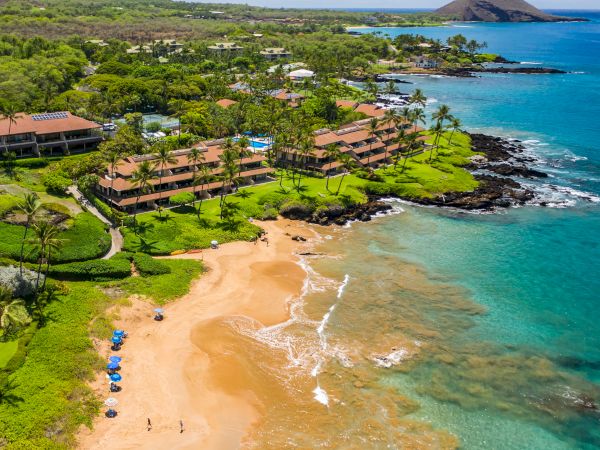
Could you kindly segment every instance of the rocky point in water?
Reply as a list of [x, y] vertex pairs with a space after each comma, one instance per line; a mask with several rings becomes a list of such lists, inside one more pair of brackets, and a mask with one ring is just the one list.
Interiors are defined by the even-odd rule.
[[545, 13], [534, 6], [523, 0], [456, 0], [448, 4], [437, 10], [436, 13], [454, 19], [462, 21], [501, 22], [548, 22], [571, 21], [586, 21], [586, 19], [578, 18], [557, 16]]

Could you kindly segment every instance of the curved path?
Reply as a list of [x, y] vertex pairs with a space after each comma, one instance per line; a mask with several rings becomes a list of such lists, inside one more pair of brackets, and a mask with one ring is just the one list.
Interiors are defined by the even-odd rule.
[[[99, 212], [97, 208], [88, 202], [88, 204], [84, 205], [86, 209], [104, 223], [109, 225], [109, 232], [111, 236], [111, 248], [101, 259], [108, 259], [122, 250], [123, 244], [123, 236], [117, 227], [116, 229], [111, 222]], [[81, 197], [86, 197], [78, 189], [75, 185], [71, 185], [67, 190], [78, 202]]]

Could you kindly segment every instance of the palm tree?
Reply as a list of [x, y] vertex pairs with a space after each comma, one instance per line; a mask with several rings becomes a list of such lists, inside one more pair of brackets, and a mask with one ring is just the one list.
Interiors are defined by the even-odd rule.
[[301, 186], [302, 172], [307, 170], [307, 162], [309, 157], [314, 156], [314, 138], [312, 133], [307, 133], [304, 137], [300, 143], [298, 151], [301, 161], [302, 170], [299, 172], [297, 188], [297, 191], [300, 192]]
[[[156, 154], [156, 159], [157, 163], [160, 167], [159, 178], [158, 190], [159, 196], [158, 203], [160, 207], [162, 197], [162, 179], [164, 175], [164, 171], [166, 166], [170, 164], [176, 164], [177, 160], [168, 146], [165, 142], [159, 141], [156, 145], [158, 146], [158, 150]], [[159, 207], [159, 216], [162, 217], [162, 213]]]
[[176, 99], [168, 103], [169, 107], [172, 111], [171, 117], [174, 117], [178, 119], [178, 144], [181, 145], [181, 131], [182, 133], [181, 124], [181, 118], [186, 112], [186, 102], [180, 99]]
[[237, 145], [239, 153], [239, 161], [238, 165], [239, 169], [238, 176], [241, 174], [242, 168], [242, 163], [243, 159], [249, 157], [253, 155], [252, 151], [248, 149], [250, 142], [248, 138], [243, 136], [237, 141]]
[[[195, 189], [197, 185], [201, 185], [201, 191], [202, 191], [205, 183], [209, 180], [211, 173], [210, 169], [206, 165], [201, 165], [198, 171], [194, 175], [193, 183], [194, 189], [194, 195], [196, 191]], [[197, 215], [198, 219], [200, 219], [202, 204], [203, 200], [202, 193], [201, 193], [199, 205], [197, 209]]]
[[398, 162], [401, 157], [401, 149], [403, 146], [406, 140], [406, 132], [404, 128], [400, 128], [397, 135], [394, 139], [394, 142], [398, 144], [398, 152], [394, 161], [394, 163], [393, 170], [396, 171]]
[[226, 190], [226, 186], [230, 189], [239, 172], [239, 169], [236, 163], [238, 156], [237, 145], [230, 139], [228, 139], [223, 146], [223, 153], [218, 157], [221, 161], [222, 172], [221, 173], [222, 185], [220, 197], [220, 207], [221, 209], [220, 214], [221, 220], [223, 217], [223, 211], [224, 197]]
[[368, 130], [372, 140], [369, 145], [369, 154], [367, 158], [367, 167], [370, 168], [370, 159], [372, 151], [373, 141], [377, 136], [376, 132], [377, 132], [379, 124], [379, 120], [375, 117], [370, 120], [368, 127]]
[[413, 122], [414, 128], [414, 133], [418, 133], [417, 132], [418, 123], [420, 122], [423, 124], [427, 123], [426, 122], [426, 117], [424, 113], [424, 110], [420, 108], [416, 108], [411, 111], [411, 121]]
[[[334, 143], [327, 145], [324, 152], [324, 156], [326, 157], [328, 161], [336, 161], [338, 158], [340, 151], [338, 147], [335, 143]], [[328, 186], [331, 174], [331, 170], [326, 171], [326, 188], [329, 192], [329, 188]]]
[[122, 158], [119, 152], [115, 151], [112, 151], [107, 154], [105, 158], [105, 162], [108, 163], [110, 170], [110, 174], [111, 180], [109, 197], [111, 202], [111, 208], [112, 204], [114, 192], [113, 186], [114, 182], [116, 169], [121, 164]]
[[417, 140], [417, 134], [413, 133], [410, 133], [410, 134], [406, 136], [406, 156], [404, 157], [404, 161], [402, 169], [402, 172], [404, 172], [406, 167], [406, 165], [408, 158], [412, 155], [412, 151], [416, 148], [415, 147]]
[[338, 156], [338, 160], [342, 165], [344, 171], [341, 178], [335, 196], [339, 195], [344, 178], [355, 165], [354, 159], [349, 155], [345, 153], [340, 153]]
[[138, 188], [138, 192], [135, 203], [134, 210], [134, 226], [137, 230], [136, 224], [137, 208], [141, 195], [152, 192], [154, 188], [150, 180], [157, 178], [154, 174], [156, 167], [156, 165], [147, 160], [140, 162], [137, 168], [132, 174], [131, 181], [134, 186]]
[[444, 128], [441, 122], [442, 121], [437, 121], [435, 124], [429, 131], [433, 134], [434, 138], [434, 143], [430, 153], [429, 162], [431, 162], [434, 150], [435, 148], [436, 152], [436, 156], [437, 158], [437, 153], [439, 149], [439, 142], [441, 137], [444, 132]]
[[[192, 165], [193, 179], [195, 182], [196, 178], [196, 174], [198, 170], [198, 164], [205, 161], [205, 156], [203, 151], [201, 151], [199, 147], [193, 147], [189, 152], [187, 156], [187, 161]], [[194, 184], [193, 195], [194, 193], [194, 200], [196, 197], [196, 184]]]
[[400, 120], [398, 115], [394, 109], [389, 109], [385, 112], [383, 120], [386, 125], [386, 136], [384, 144], [384, 148], [385, 156], [384, 163], [387, 163], [387, 156], [389, 144], [390, 130], [392, 126], [397, 127], [398, 123]]
[[[10, 136], [11, 132], [12, 125], [17, 123], [17, 119], [21, 117], [17, 111], [14, 105], [10, 104], [6, 104], [0, 111], [1, 118], [8, 120], [9, 124], [8, 129], [8, 136]], [[8, 154], [8, 137], [5, 143], [5, 149]]]
[[427, 98], [423, 93], [421, 89], [416, 89], [409, 99], [409, 103], [413, 105], [416, 105], [422, 108], [426, 106], [427, 102]]
[[448, 143], [449, 146], [453, 145], [452, 144], [453, 137], [456, 131], [460, 130], [462, 126], [462, 124], [461, 120], [455, 117], [452, 117], [450, 123], [450, 127], [452, 130]]
[[42, 290], [44, 289], [50, 264], [50, 259], [52, 250], [57, 250], [60, 246], [63, 240], [58, 238], [60, 231], [56, 226], [47, 221], [42, 221], [32, 225], [36, 236], [31, 242], [37, 245], [39, 249], [38, 256], [38, 265], [35, 292], [38, 293], [39, 283], [41, 275], [41, 270], [43, 262], [46, 261], [46, 274]]
[[26, 194], [23, 200], [23, 202], [18, 205], [18, 209], [26, 216], [26, 220], [25, 229], [21, 245], [20, 254], [20, 275], [24, 274], [23, 273], [24, 248], [27, 236], [28, 231], [33, 219], [39, 210], [41, 206], [38, 196], [34, 193], [30, 194]]
[[450, 114], [450, 110], [449, 106], [445, 105], [441, 105], [437, 110], [432, 116], [432, 120], [436, 120], [439, 122], [443, 125], [444, 121], [453, 119], [452, 118]]

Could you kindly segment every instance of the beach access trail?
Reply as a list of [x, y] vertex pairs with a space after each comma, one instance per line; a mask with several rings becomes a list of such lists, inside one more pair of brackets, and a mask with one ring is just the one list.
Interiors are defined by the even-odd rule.
[[[267, 231], [268, 242], [238, 242], [222, 245], [219, 249], [168, 257], [203, 260], [206, 272], [193, 283], [187, 295], [165, 306], [165, 321], [153, 321], [153, 304], [141, 299], [132, 299], [132, 307], [121, 307], [114, 325], [130, 333], [118, 355], [122, 357], [122, 391], [113, 395], [108, 393], [108, 382], [102, 372], [93, 386], [102, 400], [112, 395], [119, 401], [117, 418], [107, 419], [103, 415], [95, 419], [93, 430], [83, 429], [78, 436], [79, 449], [97, 449], [232, 449], [239, 448], [240, 442], [252, 423], [258, 419], [256, 399], [251, 392], [233, 396], [218, 388], [218, 383], [211, 381], [211, 357], [198, 348], [191, 336], [204, 324], [223, 317], [247, 316], [267, 326], [285, 321], [289, 316], [288, 301], [300, 293], [306, 273], [296, 262], [295, 253], [311, 243], [299, 243], [290, 239], [294, 234], [309, 238], [316, 234], [304, 223], [281, 220], [259, 224]], [[107, 345], [101, 352], [103, 357], [111, 355]], [[147, 430], [147, 418], [152, 421], [152, 430]], [[184, 432], [180, 431], [180, 419], [184, 425]]]

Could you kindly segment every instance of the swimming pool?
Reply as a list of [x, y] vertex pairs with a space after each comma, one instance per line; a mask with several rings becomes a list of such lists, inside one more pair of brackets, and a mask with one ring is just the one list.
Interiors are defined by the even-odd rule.
[[[260, 141], [252, 139], [249, 139], [250, 145], [252, 148], [259, 149], [264, 149], [270, 147], [270, 144]], [[234, 138], [234, 141], [239, 141], [239, 138]]]

